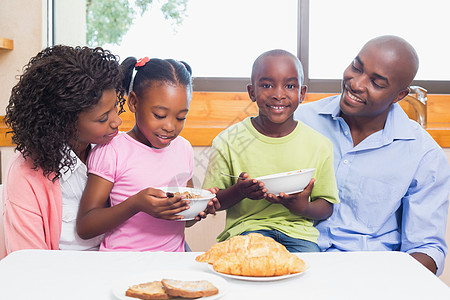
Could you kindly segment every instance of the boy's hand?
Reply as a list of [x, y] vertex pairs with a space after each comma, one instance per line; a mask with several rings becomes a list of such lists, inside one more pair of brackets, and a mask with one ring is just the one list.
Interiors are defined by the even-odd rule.
[[235, 185], [234, 186], [237, 191], [242, 197], [247, 198], [254, 200], [258, 200], [266, 197], [267, 196], [266, 191], [267, 193], [267, 190], [264, 186], [264, 182], [259, 182], [258, 180], [249, 178], [249, 174], [245, 172], [241, 173], [239, 177], [245, 178], [243, 179], [238, 179]]
[[312, 178], [309, 183], [304, 190], [298, 193], [288, 195], [284, 193], [280, 193], [278, 197], [276, 195], [269, 193], [266, 198], [269, 202], [274, 203], [278, 203], [283, 205], [287, 208], [293, 213], [295, 214], [304, 216], [310, 204], [309, 200], [314, 184], [315, 179]]

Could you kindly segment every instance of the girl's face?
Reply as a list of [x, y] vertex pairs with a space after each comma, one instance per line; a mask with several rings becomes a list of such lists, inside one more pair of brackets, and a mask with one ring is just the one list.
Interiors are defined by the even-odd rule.
[[118, 133], [118, 127], [121, 125], [122, 121], [117, 113], [117, 97], [114, 89], [104, 90], [101, 98], [98, 103], [89, 110], [80, 113], [78, 118], [77, 125], [79, 137], [75, 144], [85, 148], [89, 144], [105, 144], [112, 140]]
[[185, 121], [189, 108], [189, 98], [190, 94], [186, 86], [178, 85], [177, 86], [164, 83], [154, 83], [144, 91], [139, 98], [133, 91], [129, 96], [128, 103], [131, 112], [135, 113], [135, 118], [136, 124], [130, 135], [142, 143], [155, 148], [163, 148], [168, 146], [172, 140], [178, 136], [184, 127]]

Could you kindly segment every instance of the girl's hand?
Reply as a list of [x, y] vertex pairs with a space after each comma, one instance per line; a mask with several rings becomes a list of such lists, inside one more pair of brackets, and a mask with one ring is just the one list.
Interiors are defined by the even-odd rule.
[[243, 179], [238, 179], [238, 180], [234, 186], [236, 190], [242, 197], [247, 198], [254, 200], [258, 200], [266, 197], [267, 196], [266, 191], [267, 193], [267, 190], [264, 186], [264, 182], [259, 182], [258, 180], [249, 178], [249, 174], [245, 172], [241, 173], [239, 177], [245, 178]]
[[315, 179], [311, 179], [309, 183], [302, 192], [297, 193], [288, 195], [284, 193], [280, 193], [278, 197], [270, 192], [266, 198], [269, 202], [274, 203], [282, 204], [287, 208], [293, 213], [299, 215], [304, 216], [309, 207], [310, 202], [309, 200], [314, 184]]
[[133, 199], [138, 210], [146, 213], [156, 218], [171, 220], [183, 219], [184, 217], [176, 214], [185, 210], [189, 208], [190, 200], [185, 200], [185, 195], [179, 195], [172, 197], [168, 197], [166, 193], [161, 190], [152, 188], [147, 188], [142, 190], [135, 195], [128, 199]]
[[[206, 218], [207, 214], [211, 214], [216, 215], [216, 211], [220, 209], [220, 204], [216, 196], [210, 202], [209, 200], [207, 207], [204, 211], [200, 212], [198, 216], [194, 217], [196, 221], [200, 221], [201, 219]], [[213, 188], [207, 189], [208, 190], [212, 193], [216, 194], [219, 190], [218, 186]]]

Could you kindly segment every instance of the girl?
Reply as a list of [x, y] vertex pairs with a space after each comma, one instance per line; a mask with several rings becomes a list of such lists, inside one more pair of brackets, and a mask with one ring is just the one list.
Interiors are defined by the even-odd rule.
[[[185, 251], [184, 231], [185, 222], [175, 222], [183, 218], [175, 214], [189, 208], [189, 201], [179, 196], [169, 199], [164, 192], [148, 186], [192, 186], [193, 160], [193, 149], [189, 142], [179, 135], [184, 126], [192, 94], [191, 69], [188, 64], [170, 59], [165, 60], [144, 58], [138, 61], [130, 56], [122, 63], [125, 73], [123, 87], [128, 89], [128, 103], [130, 111], [135, 114], [135, 125], [132, 130], [117, 137], [109, 144], [96, 147], [89, 158], [89, 169], [88, 182], [82, 199], [78, 216], [78, 234], [84, 238], [91, 238], [106, 232], [104, 240], [101, 245], [100, 250], [167, 251]], [[208, 212], [214, 212], [219, 202], [215, 199], [208, 204]], [[203, 211], [197, 220], [206, 215]], [[110, 200], [111, 207], [107, 207]]]
[[[4, 197], [4, 224], [7, 253], [22, 249], [74, 249], [79, 250], [98, 249], [101, 239], [81, 240], [75, 232], [76, 218], [79, 203], [87, 178], [85, 163], [92, 144], [103, 144], [109, 142], [118, 132], [118, 127], [122, 122], [117, 113], [117, 92], [122, 92], [121, 87], [122, 76], [116, 57], [108, 51], [99, 48], [93, 49], [85, 47], [54, 46], [45, 49], [32, 58], [25, 68], [20, 80], [13, 88], [6, 111], [5, 121], [11, 130], [12, 140], [16, 145], [17, 153], [12, 160], [7, 172]], [[120, 101], [121, 108], [124, 101]]]

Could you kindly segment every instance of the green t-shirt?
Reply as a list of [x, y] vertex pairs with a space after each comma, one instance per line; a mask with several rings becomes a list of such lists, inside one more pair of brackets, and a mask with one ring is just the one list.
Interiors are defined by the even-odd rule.
[[[266, 136], [258, 132], [251, 123], [251, 116], [244, 120], [231, 126], [219, 134], [213, 141], [207, 172], [203, 184], [204, 188], [216, 187], [223, 189], [230, 187], [235, 183], [235, 179], [224, 176], [219, 173], [223, 172], [237, 176], [242, 172], [246, 172], [253, 178], [276, 173], [287, 172], [300, 169], [315, 168], [313, 176], [316, 180], [311, 195], [310, 202], [318, 198], [322, 198], [332, 203], [338, 203], [338, 193], [335, 179], [333, 163], [333, 147], [331, 141], [301, 122], [297, 124], [296, 128], [287, 136], [276, 138]], [[255, 200], [246, 198], [227, 210], [225, 230], [217, 238], [218, 243], [245, 231], [262, 230], [277, 230], [291, 237], [316, 242], [319, 234], [317, 230], [313, 225], [313, 221], [293, 214], [281, 204], [273, 204], [265, 199]]]

